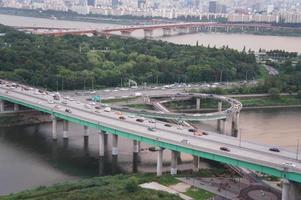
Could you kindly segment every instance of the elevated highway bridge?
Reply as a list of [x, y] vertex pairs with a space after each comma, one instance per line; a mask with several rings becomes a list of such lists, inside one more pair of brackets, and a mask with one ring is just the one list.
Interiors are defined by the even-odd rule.
[[[64, 120], [64, 128], [63, 137], [68, 139], [68, 123], [70, 122], [82, 125], [86, 131], [88, 127], [99, 130], [99, 155], [104, 156], [104, 134], [112, 134], [113, 142], [112, 155], [118, 154], [118, 137], [123, 137], [134, 141], [134, 148], [137, 152], [137, 142], [142, 142], [159, 147], [157, 162], [157, 174], [162, 175], [162, 158], [164, 149], [172, 150], [171, 167], [171, 174], [177, 174], [177, 164], [176, 160], [178, 152], [186, 153], [196, 157], [200, 157], [239, 167], [244, 168], [271, 175], [276, 176], [285, 180], [283, 189], [284, 199], [294, 199], [289, 186], [291, 184], [301, 183], [301, 162], [294, 152], [283, 150], [279, 152], [270, 152], [268, 146], [238, 140], [237, 138], [216, 134], [211, 132], [207, 135], [196, 135], [192, 133], [186, 128], [181, 128], [174, 126], [170, 127], [166, 127], [164, 123], [156, 122], [156, 129], [152, 131], [148, 129], [152, 125], [150, 121], [139, 122], [134, 118], [127, 117], [121, 120], [119, 115], [113, 112], [106, 112], [103, 110], [97, 111], [93, 108], [89, 108], [80, 102], [71, 101], [67, 104], [60, 101], [50, 102], [54, 97], [46, 94], [40, 94], [35, 90], [24, 90], [22, 86], [16, 87], [12, 87], [2, 82], [0, 88], [1, 110], [6, 101], [52, 115], [53, 119], [53, 138], [57, 139], [57, 129], [56, 124], [58, 119]], [[227, 151], [221, 149], [226, 147]]]

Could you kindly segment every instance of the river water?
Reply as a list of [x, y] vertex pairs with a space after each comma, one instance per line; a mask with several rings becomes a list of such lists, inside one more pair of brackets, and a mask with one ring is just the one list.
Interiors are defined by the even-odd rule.
[[[269, 36], [265, 36], [246, 34], [236, 34], [214, 33], [200, 33], [185, 35], [180, 35], [169, 37], [159, 37], [163, 33], [159, 31], [155, 31], [154, 34], [158, 39], [179, 44], [186, 44], [195, 45], [198, 40], [199, 45], [204, 44], [202, 45], [206, 46], [210, 45], [211, 47], [215, 46], [218, 47], [227, 46], [238, 50], [242, 50], [245, 46], [247, 50], [250, 49], [257, 51], [261, 48], [269, 50], [274, 49], [282, 49], [288, 51], [292, 51], [301, 53], [301, 37]], [[37, 26], [73, 28], [88, 29], [101, 29], [111, 27], [116, 27], [121, 25], [112, 24], [98, 23], [79, 22], [75, 21], [55, 20], [41, 18], [23, 17], [19, 16], [1, 15], [0, 13], [0, 23], [7, 25], [14, 26]], [[143, 31], [136, 31], [132, 33], [134, 37], [141, 38], [143, 37]]]
[[[156, 153], [147, 151], [141, 152], [138, 158], [132, 154], [132, 142], [126, 139], [119, 138], [119, 152], [118, 161], [110, 155], [111, 142], [109, 137], [107, 150], [107, 154], [104, 159], [99, 160], [98, 155], [98, 140], [97, 133], [91, 129], [89, 143], [85, 142], [83, 138], [83, 127], [73, 124], [70, 127], [70, 138], [68, 142], [62, 141], [61, 134], [58, 142], [53, 142], [51, 138], [51, 124], [45, 124], [37, 126], [17, 127], [12, 128], [0, 129], [0, 195], [32, 188], [42, 185], [51, 185], [59, 182], [81, 178], [108, 174], [123, 173], [135, 171], [142, 172], [146, 172], [155, 171], [156, 165]], [[288, 148], [295, 152], [296, 146], [296, 142], [301, 136], [301, 108], [292, 108], [290, 109], [270, 109], [242, 111], [240, 120], [240, 124], [243, 140], [248, 140], [269, 145]], [[288, 37], [258, 36], [242, 34], [229, 34], [216, 33], [212, 34], [198, 33], [199, 34], [177, 36], [160, 39], [176, 43], [187, 44], [194, 45], [198, 39], [199, 44], [207, 44], [220, 46], [224, 45], [241, 50], [243, 47], [255, 49], [261, 48], [272, 49], [282, 49], [301, 52], [301, 37]], [[0, 15], [0, 23], [16, 26], [51, 26], [55, 27], [96, 28], [116, 26], [117, 25], [63, 21], [14, 16]], [[216, 122], [202, 123], [200, 126], [207, 130], [214, 130], [216, 126]], [[169, 152], [165, 150], [164, 155], [165, 170], [168, 170], [168, 163], [170, 156]], [[188, 161], [192, 158], [187, 155], [182, 155], [183, 162]], [[62, 126], [59, 122], [59, 133], [62, 133]], [[183, 168], [191, 168], [190, 164], [185, 164]], [[141, 37], [142, 33], [134, 33], [137, 37]], [[147, 148], [147, 145], [141, 144], [142, 149]], [[229, 131], [230, 123], [228, 123], [227, 130]]]

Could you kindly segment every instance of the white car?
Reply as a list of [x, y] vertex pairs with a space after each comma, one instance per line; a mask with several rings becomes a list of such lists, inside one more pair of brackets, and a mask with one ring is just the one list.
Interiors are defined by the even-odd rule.
[[111, 112], [111, 107], [107, 107], [103, 110], [106, 112]]
[[48, 100], [49, 105], [50, 104], [54, 104], [54, 101], [52, 100]]
[[296, 164], [289, 162], [284, 162], [283, 165], [289, 167], [296, 167]]

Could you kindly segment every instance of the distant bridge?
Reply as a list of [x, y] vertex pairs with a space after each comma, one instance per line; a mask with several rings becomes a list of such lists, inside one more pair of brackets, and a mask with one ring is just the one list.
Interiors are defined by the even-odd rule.
[[[88, 35], [86, 34], [99, 35], [110, 36], [114, 34], [120, 34], [124, 37], [131, 37], [132, 32], [140, 30], [144, 32], [144, 38], [152, 38], [154, 31], [158, 30], [163, 32], [163, 36], [170, 36], [176, 34], [188, 34], [205, 31], [206, 32], [213, 32], [221, 29], [225, 31], [225, 32], [229, 32], [234, 29], [240, 29], [241, 31], [248, 30], [260, 31], [261, 30], [294, 30], [301, 31], [301, 28], [297, 27], [287, 27], [275, 26], [271, 24], [249, 23], [227, 23], [205, 22], [193, 22], [191, 23], [162, 24], [155, 25], [137, 26], [131, 26], [111, 28], [101, 29], [95, 29], [81, 30], [69, 28], [39, 27], [14, 27], [20, 30], [26, 30], [31, 31], [36, 34], [43, 35], [63, 36], [66, 35]], [[37, 32], [42, 29], [45, 32]], [[45, 30], [49, 30], [46, 33]]]

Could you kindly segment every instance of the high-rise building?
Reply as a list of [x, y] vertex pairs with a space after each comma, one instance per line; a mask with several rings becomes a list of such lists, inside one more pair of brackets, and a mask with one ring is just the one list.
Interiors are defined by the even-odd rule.
[[112, 0], [112, 8], [117, 8], [119, 5], [119, 0]]
[[146, 0], [138, 0], [138, 8], [140, 9], [144, 8], [146, 4]]
[[91, 6], [95, 7], [96, 5], [96, 0], [88, 0], [88, 5]]
[[217, 2], [215, 1], [210, 1], [209, 4], [209, 13], [217, 13]]

